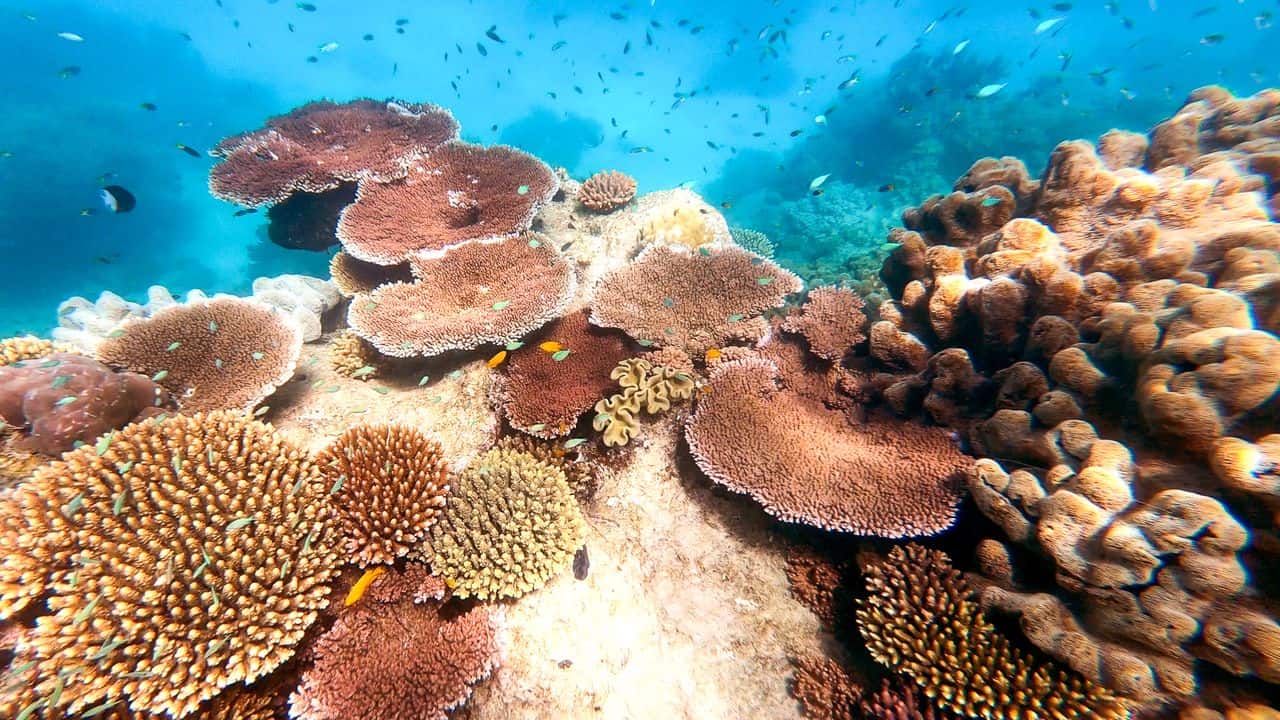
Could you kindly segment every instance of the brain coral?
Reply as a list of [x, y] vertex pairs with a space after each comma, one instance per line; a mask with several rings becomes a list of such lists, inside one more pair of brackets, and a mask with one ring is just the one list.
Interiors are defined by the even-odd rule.
[[803, 306], [796, 312], [789, 315], [783, 325], [783, 330], [803, 335], [808, 342], [810, 351], [821, 358], [838, 362], [856, 345], [866, 340], [867, 319], [862, 311], [865, 305], [861, 297], [851, 290], [832, 287], [819, 287], [812, 290]]
[[[525, 341], [523, 348], [513, 351], [503, 373], [494, 375], [492, 395], [513, 428], [543, 438], [563, 437], [572, 430], [581, 414], [592, 407], [614, 384], [610, 374], [619, 362], [634, 355], [629, 339], [619, 331], [591, 326], [584, 310], [569, 315], [552, 322]], [[570, 354], [563, 356], [543, 351], [538, 346], [545, 342], [555, 342]]]
[[431, 529], [423, 554], [437, 573], [446, 578], [458, 597], [474, 597], [484, 600], [521, 596], [541, 587], [556, 573], [566, 568], [583, 540], [586, 525], [562, 470], [527, 454], [505, 449], [494, 449], [474, 460], [458, 477], [442, 517]]
[[735, 491], [749, 494], [771, 514], [783, 520], [866, 535], [897, 537], [934, 534], [952, 525], [960, 498], [960, 483], [969, 463], [945, 433], [917, 424], [876, 418], [852, 427], [843, 414], [778, 385], [778, 367], [765, 359], [744, 359], [717, 366], [685, 429], [693, 459], [712, 480]]
[[103, 434], [137, 420], [152, 416], [172, 407], [172, 400], [167, 391], [145, 376], [132, 373], [117, 373], [93, 359], [74, 354], [54, 353], [41, 360], [19, 361], [0, 368], [0, 420], [22, 431], [16, 446], [51, 456], [56, 456], [81, 444], [91, 442]]
[[677, 368], [657, 366], [647, 359], [634, 358], [622, 361], [612, 370], [610, 377], [622, 387], [622, 392], [601, 400], [595, 404], [596, 415], [593, 420], [593, 428], [601, 433], [606, 447], [626, 445], [639, 427], [638, 417], [642, 411], [652, 416], [669, 410], [673, 400], [686, 400], [692, 397], [696, 383], [691, 375]]
[[735, 340], [758, 341], [768, 330], [758, 318], [764, 311], [781, 306], [786, 295], [802, 289], [801, 279], [781, 267], [737, 247], [705, 248], [701, 251], [653, 245], [641, 252], [634, 261], [605, 276], [594, 290], [591, 321], [597, 325], [620, 328], [637, 340], [680, 347], [694, 357]]
[[637, 185], [634, 179], [618, 171], [605, 171], [594, 174], [581, 184], [577, 200], [584, 206], [598, 212], [610, 212], [626, 205], [635, 197]]
[[184, 412], [230, 409], [251, 410], [293, 375], [303, 340], [299, 327], [267, 306], [251, 299], [221, 297], [210, 300], [185, 303], [165, 308], [149, 318], [131, 321], [113, 337], [109, 337], [98, 346], [98, 358], [108, 365], [151, 376], [177, 397]]
[[317, 456], [316, 462], [326, 482], [335, 488], [331, 499], [348, 552], [360, 566], [392, 563], [422, 539], [445, 505], [448, 491], [448, 469], [440, 445], [411, 427], [398, 425], [360, 425], [349, 429]]
[[362, 181], [356, 201], [343, 212], [337, 231], [346, 252], [359, 259], [388, 266], [405, 261], [415, 254], [440, 255], [451, 248], [475, 241], [488, 241], [514, 236], [528, 229], [537, 210], [552, 198], [560, 186], [557, 177], [545, 163], [528, 153], [505, 146], [486, 147], [451, 141], [412, 163], [405, 179], [390, 183]]
[[36, 701], [58, 706], [60, 716], [78, 714], [105, 700], [125, 700], [134, 711], [186, 716], [227, 685], [252, 682], [286, 661], [330, 595], [326, 584], [338, 561], [336, 534], [327, 503], [328, 489], [302, 451], [279, 438], [269, 426], [229, 412], [146, 420], [120, 430], [99, 448], [83, 447], [38, 470], [34, 478], [0, 501], [0, 549], [7, 560], [0, 568], [0, 616], [8, 617], [43, 598], [48, 610], [19, 643], [13, 667], [20, 668], [1, 701], [9, 718]]
[[1128, 718], [1128, 710], [1107, 691], [1082, 678], [1044, 665], [1036, 666], [1030, 657], [1015, 648], [987, 621], [964, 580], [941, 552], [913, 545], [895, 547], [886, 559], [875, 559], [864, 564], [868, 595], [857, 612], [858, 624], [872, 656], [882, 664], [913, 679], [934, 703], [967, 717], [996, 719], [1040, 717], [1068, 720], [1079, 718]]
[[224, 159], [210, 171], [210, 192], [218, 198], [250, 207], [279, 202], [296, 192], [319, 193], [336, 189], [343, 183], [368, 178], [384, 181], [405, 176], [407, 165], [419, 155], [457, 136], [459, 126], [447, 110], [433, 105], [362, 99], [342, 104], [323, 101], [308, 103], [284, 115], [271, 118], [263, 129], [223, 139], [210, 153]]
[[[352, 717], [367, 720], [447, 720], [447, 712], [463, 704], [471, 694], [473, 684], [487, 676], [498, 662], [497, 630], [485, 605], [462, 607], [430, 601], [422, 602], [405, 592], [377, 596], [371, 591], [360, 604], [345, 611], [312, 648], [315, 663], [303, 673], [301, 682], [290, 698], [290, 717], [299, 720], [345, 720]], [[406, 589], [413, 585], [394, 578], [402, 572], [392, 569], [377, 583]]]

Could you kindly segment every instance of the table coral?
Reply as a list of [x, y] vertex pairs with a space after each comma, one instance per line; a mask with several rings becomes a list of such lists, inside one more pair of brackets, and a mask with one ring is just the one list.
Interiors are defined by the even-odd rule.
[[598, 172], [583, 182], [579, 189], [578, 200], [583, 206], [591, 210], [604, 213], [611, 212], [629, 203], [636, 195], [637, 185], [635, 180], [629, 176], [616, 170]]
[[786, 331], [800, 334], [808, 341], [810, 350], [820, 358], [837, 362], [856, 345], [866, 340], [867, 319], [863, 312], [865, 304], [861, 297], [851, 290], [832, 287], [819, 287], [810, 291], [804, 305], [789, 315], [781, 328]]
[[649, 359], [633, 358], [621, 362], [610, 372], [610, 378], [622, 386], [622, 392], [598, 401], [595, 406], [596, 415], [592, 423], [594, 429], [602, 433], [603, 442], [610, 447], [627, 445], [639, 427], [639, 414], [655, 415], [669, 410], [673, 401], [690, 399], [694, 393], [695, 382], [691, 374], [677, 368], [655, 365]]
[[85, 446], [38, 470], [34, 478], [0, 501], [0, 544], [7, 561], [0, 570], [0, 614], [7, 618], [45, 598], [37, 625], [19, 642], [14, 667], [19, 669], [1, 701], [9, 718], [35, 701], [53, 702], [70, 717], [105, 700], [123, 700], [135, 711], [185, 716], [226, 686], [254, 681], [286, 661], [330, 595], [325, 584], [337, 565], [336, 533], [327, 504], [327, 488], [302, 450], [279, 438], [269, 426], [230, 412], [147, 420], [121, 429], [99, 448]]
[[329, 267], [331, 280], [341, 293], [347, 297], [369, 292], [381, 285], [396, 282], [411, 282], [413, 278], [407, 262], [394, 265], [381, 265], [360, 260], [343, 251], [339, 251], [331, 258]]
[[98, 358], [108, 365], [148, 375], [176, 396], [183, 411], [192, 412], [222, 409], [251, 410], [293, 375], [303, 341], [300, 329], [263, 303], [244, 298], [222, 297], [167, 307], [148, 318], [129, 321], [115, 337], [108, 337], [98, 347]]

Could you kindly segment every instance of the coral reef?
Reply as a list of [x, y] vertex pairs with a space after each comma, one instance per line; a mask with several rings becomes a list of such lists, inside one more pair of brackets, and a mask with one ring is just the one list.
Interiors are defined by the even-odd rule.
[[397, 282], [412, 282], [413, 276], [407, 262], [394, 265], [381, 265], [360, 260], [343, 251], [338, 251], [331, 259], [329, 268], [332, 281], [343, 296], [349, 297], [362, 293], [368, 293], [381, 285]]
[[473, 242], [491, 242], [527, 231], [537, 210], [554, 196], [560, 185], [556, 176], [541, 160], [522, 151], [504, 146], [480, 146], [454, 141], [411, 163], [405, 179], [390, 183], [367, 181], [361, 183], [356, 201], [343, 212], [337, 231], [346, 252], [358, 259], [382, 265], [395, 265], [415, 255], [437, 256], [453, 248]]
[[804, 305], [788, 316], [781, 328], [785, 331], [800, 334], [807, 340], [811, 352], [822, 359], [838, 362], [857, 345], [866, 340], [867, 319], [863, 311], [865, 304], [861, 297], [851, 290], [831, 287], [818, 287], [810, 291]]
[[640, 233], [640, 240], [647, 246], [672, 246], [696, 249], [702, 246], [722, 246], [732, 242], [728, 226], [724, 218], [696, 194], [686, 190], [675, 190], [662, 203], [647, 211]]
[[596, 415], [593, 419], [593, 428], [601, 433], [604, 444], [611, 447], [627, 444], [638, 429], [640, 413], [655, 415], [670, 409], [673, 400], [686, 400], [692, 397], [696, 383], [690, 374], [675, 368], [655, 365], [647, 359], [633, 358], [621, 362], [610, 372], [610, 378], [622, 386], [622, 392], [598, 401], [595, 406]]
[[447, 110], [433, 105], [361, 99], [342, 104], [325, 101], [311, 102], [283, 115], [270, 118], [263, 129], [226, 138], [210, 152], [223, 160], [211, 169], [209, 181], [210, 193], [221, 199], [248, 206], [279, 203], [297, 192], [322, 193], [365, 178], [383, 182], [406, 176], [410, 164], [419, 156], [456, 137], [460, 127]]
[[471, 243], [453, 249], [438, 258], [414, 257], [410, 264], [417, 281], [384, 285], [367, 294], [357, 295], [351, 302], [347, 316], [351, 329], [385, 355], [396, 357], [431, 356], [450, 350], [475, 348], [486, 343], [509, 343], [563, 314], [576, 289], [575, 275], [567, 260], [539, 235], [531, 233], [496, 243]]
[[637, 185], [635, 179], [615, 170], [598, 172], [582, 183], [577, 196], [579, 201], [584, 207], [597, 212], [611, 212], [629, 203], [636, 195]]
[[595, 464], [584, 459], [579, 452], [564, 449], [564, 445], [523, 434], [503, 436], [494, 447], [530, 455], [543, 463], [559, 468], [565, 475], [567, 483], [580, 503], [586, 503], [593, 499], [598, 488], [597, 468]]
[[629, 264], [605, 276], [595, 289], [591, 307], [591, 321], [597, 325], [620, 328], [637, 340], [661, 346], [679, 347], [692, 356], [702, 355], [706, 350], [735, 342], [755, 343], [765, 336], [768, 329], [759, 314], [782, 305], [785, 295], [801, 290], [802, 284], [798, 277], [777, 265], [734, 246], [697, 250], [651, 245]]
[[284, 315], [299, 328], [304, 342], [313, 342], [322, 336], [322, 321], [325, 315], [341, 303], [342, 295], [334, 284], [323, 279], [300, 275], [287, 274], [274, 277], [265, 277], [254, 279], [251, 298], [277, 310]]
[[801, 706], [803, 716], [810, 720], [855, 720], [862, 716], [854, 714], [863, 690], [840, 663], [830, 658], [820, 657], [803, 657], [794, 659], [795, 673], [790, 689], [792, 694]]
[[348, 554], [361, 566], [393, 563], [422, 538], [445, 506], [449, 487], [448, 467], [439, 444], [411, 427], [400, 425], [360, 425], [352, 428], [335, 440], [316, 457], [316, 463], [325, 481], [332, 487], [331, 500]]
[[0, 340], [0, 368], [17, 362], [42, 358], [51, 354], [58, 350], [54, 342], [33, 336], [20, 336]]
[[0, 612], [6, 619], [41, 600], [48, 609], [18, 643], [12, 672], [15, 680], [0, 699], [9, 717], [43, 699], [47, 714], [77, 715], [105, 700], [126, 700], [134, 711], [186, 716], [226, 686], [254, 681], [287, 660], [330, 594], [326, 583], [337, 565], [336, 534], [327, 504], [327, 488], [301, 450], [280, 439], [270, 427], [231, 412], [147, 420], [120, 430], [99, 448], [85, 446], [38, 470], [34, 478], [0, 500], [0, 542], [6, 561], [0, 569]]
[[108, 365], [148, 375], [177, 397], [182, 410], [191, 412], [226, 409], [251, 410], [293, 375], [303, 338], [297, 326], [266, 305], [249, 299], [223, 297], [201, 302], [190, 302], [165, 308], [148, 318], [129, 321], [115, 336], [102, 340], [97, 349], [98, 358]]
[[[630, 341], [622, 332], [590, 325], [585, 309], [552, 322], [526, 340], [521, 348], [512, 351], [503, 373], [495, 374], [491, 394], [512, 428], [543, 438], [562, 437], [571, 431], [582, 414], [593, 406], [615, 383], [611, 374], [617, 364], [636, 354]], [[540, 348], [545, 343], [554, 343], [559, 350], [548, 352]]]
[[733, 243], [744, 249], [766, 258], [773, 258], [776, 246], [765, 233], [748, 228], [731, 227], [730, 232]]
[[835, 626], [838, 615], [841, 611], [837, 598], [841, 585], [843, 573], [841, 566], [823, 554], [808, 546], [798, 545], [789, 548], [786, 558], [786, 572], [791, 594], [823, 622], [824, 626], [830, 628]]
[[128, 372], [117, 373], [93, 359], [74, 354], [54, 353], [41, 360], [20, 361], [0, 367], [0, 421], [16, 429], [17, 438], [10, 441], [10, 447], [55, 456], [132, 422], [159, 414], [173, 407], [172, 398], [166, 390], [145, 376]]
[[916, 424], [875, 417], [853, 426], [843, 414], [779, 385], [779, 367], [766, 359], [750, 358], [723, 364], [716, 368], [686, 427], [686, 439], [699, 468], [718, 484], [750, 495], [778, 519], [858, 534], [897, 537], [938, 533], [952, 525], [960, 498], [960, 484], [969, 462], [945, 433]]
[[345, 377], [366, 381], [377, 376], [385, 363], [385, 359], [367, 342], [350, 330], [344, 330], [334, 336], [331, 343], [329, 358], [331, 366], [336, 373]]
[[968, 717], [997, 718], [1047, 717], [1052, 718], [1128, 718], [1128, 709], [1105, 690], [1084, 679], [1043, 665], [1037, 667], [1030, 657], [1012, 647], [985, 618], [963, 578], [942, 553], [913, 544], [894, 548], [887, 557], [864, 561], [868, 595], [857, 612], [858, 624], [872, 655], [878, 662], [913, 679], [929, 698], [944, 708]]
[[586, 525], [562, 470], [527, 454], [507, 449], [494, 449], [476, 459], [458, 475], [442, 517], [432, 528], [422, 555], [460, 597], [475, 597], [480, 599], [515, 598], [536, 590], [568, 566], [573, 554], [582, 544]]

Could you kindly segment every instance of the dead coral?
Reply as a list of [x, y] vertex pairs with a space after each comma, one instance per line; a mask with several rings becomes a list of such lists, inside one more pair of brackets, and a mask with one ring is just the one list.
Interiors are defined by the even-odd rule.
[[635, 179], [615, 170], [596, 173], [582, 183], [578, 196], [579, 202], [588, 209], [604, 213], [611, 212], [626, 205], [635, 197], [637, 186]]
[[669, 410], [673, 400], [686, 400], [692, 397], [696, 383], [691, 375], [674, 368], [653, 365], [650, 361], [638, 357], [620, 362], [609, 375], [622, 387], [622, 392], [597, 402], [595, 406], [596, 415], [593, 421], [593, 428], [601, 433], [605, 446], [627, 445], [639, 427], [639, 414], [643, 413], [653, 415]]

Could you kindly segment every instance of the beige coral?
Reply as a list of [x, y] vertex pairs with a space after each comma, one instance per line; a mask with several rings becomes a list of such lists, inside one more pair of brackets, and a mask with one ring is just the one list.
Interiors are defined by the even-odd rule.
[[578, 201], [590, 210], [607, 213], [623, 207], [635, 197], [637, 186], [636, 181], [627, 175], [616, 170], [597, 172], [583, 182], [579, 190]]
[[717, 246], [731, 242], [731, 234], [723, 216], [694, 193], [686, 190], [675, 190], [663, 202], [649, 211], [640, 230], [640, 239], [645, 245], [676, 246], [695, 249], [704, 245]]
[[639, 427], [639, 414], [655, 415], [669, 410], [673, 401], [692, 398], [696, 383], [690, 373], [675, 368], [655, 365], [643, 358], [632, 358], [620, 362], [609, 376], [622, 387], [622, 392], [601, 400], [595, 404], [596, 415], [593, 419], [593, 428], [602, 433], [603, 442], [609, 447], [627, 445]]

